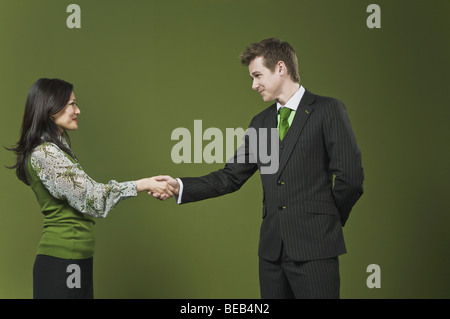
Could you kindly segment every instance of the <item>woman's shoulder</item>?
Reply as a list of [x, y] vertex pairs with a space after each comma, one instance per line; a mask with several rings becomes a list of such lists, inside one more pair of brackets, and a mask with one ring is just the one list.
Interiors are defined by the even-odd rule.
[[63, 162], [68, 164], [72, 163], [73, 164], [79, 164], [72, 156], [62, 149], [56, 144], [52, 142], [45, 141], [40, 144], [33, 149], [31, 153], [31, 161], [38, 161], [44, 163], [55, 163], [55, 161], [59, 162]]
[[58, 145], [52, 142], [45, 141], [40, 144], [33, 149], [31, 153], [31, 157], [32, 161], [54, 162], [55, 160], [64, 161], [68, 160], [72, 161], [68, 154], [61, 149]]
[[31, 153], [32, 155], [36, 155], [43, 154], [47, 156], [47, 155], [52, 154], [57, 154], [62, 152], [62, 150], [55, 144], [51, 142], [46, 142], [43, 142], [34, 148]]

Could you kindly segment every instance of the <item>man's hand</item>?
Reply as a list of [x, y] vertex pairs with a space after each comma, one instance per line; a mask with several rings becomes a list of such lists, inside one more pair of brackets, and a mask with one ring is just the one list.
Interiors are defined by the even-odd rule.
[[[167, 183], [170, 187], [171, 190], [173, 194], [178, 195], [179, 193], [179, 189], [180, 187], [178, 181], [170, 176], [166, 175], [161, 175], [153, 177], [156, 181], [161, 182]], [[153, 192], [148, 192], [149, 195], [154, 195], [152, 196], [161, 200], [164, 200], [170, 197], [167, 193], [161, 192], [163, 193]]]
[[[164, 179], [157, 180], [155, 176], [150, 178], [146, 178], [136, 181], [137, 192], [146, 191], [149, 195], [154, 194], [153, 196], [158, 198], [164, 200], [178, 194], [179, 187], [177, 188], [174, 187], [168, 182]], [[154, 195], [157, 194], [157, 196]]]

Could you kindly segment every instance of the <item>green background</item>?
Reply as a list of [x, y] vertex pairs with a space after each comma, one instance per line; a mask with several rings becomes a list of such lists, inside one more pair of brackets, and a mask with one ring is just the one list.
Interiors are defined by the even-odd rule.
[[[175, 143], [170, 137], [174, 128], [185, 127], [192, 131], [195, 118], [203, 120], [203, 128], [246, 128], [253, 116], [268, 106], [252, 89], [248, 69], [240, 65], [238, 56], [250, 43], [274, 36], [287, 41], [297, 50], [302, 85], [316, 94], [336, 97], [345, 103], [362, 153], [365, 172], [365, 193], [355, 206], [344, 230], [348, 254], [341, 256], [341, 298], [450, 298], [449, 164], [449, 20], [450, 4], [449, 0], [417, 1], [314, 1], [260, 0], [110, 1], [103, 0], [47, 1], [0, 0], [0, 144], [8, 147], [17, 143], [27, 92], [39, 77], [57, 77], [73, 83], [81, 113], [78, 131], [70, 133], [73, 149], [87, 173], [97, 181], [105, 183], [112, 179], [123, 181], [162, 174], [180, 177], [203, 175], [222, 167], [223, 163], [173, 164], [170, 154]], [[120, 203], [106, 219], [97, 220], [97, 245], [94, 266], [94, 289], [96, 298], [259, 298], [257, 249], [261, 219], [262, 188], [258, 172], [236, 193], [192, 204], [177, 206], [172, 198], [163, 203], [144, 194]], [[0, 298], [32, 298], [32, 269], [43, 220], [33, 192], [16, 178], [14, 171], [3, 168], [0, 172]], [[381, 6], [381, 30], [366, 27], [367, 6], [375, 2]], [[81, 6], [81, 29], [68, 29], [66, 8], [71, 2]], [[366, 267], [377, 263], [381, 268], [381, 288], [368, 289]], [[1, 149], [1, 165], [14, 165], [14, 154]]]

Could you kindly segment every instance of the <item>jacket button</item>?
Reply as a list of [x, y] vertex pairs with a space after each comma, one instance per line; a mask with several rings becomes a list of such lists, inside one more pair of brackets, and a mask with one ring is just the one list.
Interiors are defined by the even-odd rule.
[[281, 205], [277, 207], [280, 209], [278, 210], [283, 210], [287, 207]]

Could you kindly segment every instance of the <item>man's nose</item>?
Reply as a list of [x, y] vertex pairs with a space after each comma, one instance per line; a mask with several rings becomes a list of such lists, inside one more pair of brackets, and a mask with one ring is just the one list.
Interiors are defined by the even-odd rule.
[[255, 79], [254, 79], [252, 83], [252, 89], [254, 90], [258, 90], [259, 86], [259, 85]]

